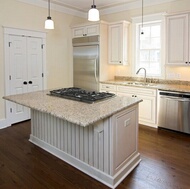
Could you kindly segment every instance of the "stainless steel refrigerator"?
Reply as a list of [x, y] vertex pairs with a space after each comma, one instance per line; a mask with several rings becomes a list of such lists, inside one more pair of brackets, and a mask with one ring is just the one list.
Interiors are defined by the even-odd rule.
[[74, 38], [72, 42], [73, 44], [73, 86], [76, 87], [82, 88], [86, 90], [95, 91], [99, 91], [99, 36], [88, 36], [90, 37], [86, 37]]

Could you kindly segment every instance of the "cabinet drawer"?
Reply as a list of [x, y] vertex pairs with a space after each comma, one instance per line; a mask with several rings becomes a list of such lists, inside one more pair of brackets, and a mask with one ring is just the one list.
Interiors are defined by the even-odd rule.
[[116, 85], [108, 84], [101, 84], [100, 86], [100, 90], [109, 91], [116, 91], [117, 88]]
[[118, 85], [117, 88], [117, 92], [128, 93], [128, 92], [131, 93], [143, 95], [154, 96], [156, 96], [156, 89], [138, 88], [140, 87], [134, 87], [122, 86]]

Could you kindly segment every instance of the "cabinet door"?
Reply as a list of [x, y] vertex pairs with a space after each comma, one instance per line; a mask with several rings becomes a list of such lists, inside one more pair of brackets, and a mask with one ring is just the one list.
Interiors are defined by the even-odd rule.
[[90, 36], [99, 35], [99, 25], [98, 24], [96, 25], [91, 25], [86, 27], [86, 32], [87, 36]]
[[166, 19], [166, 64], [171, 65], [187, 65], [187, 62], [189, 62], [188, 55], [188, 14], [181, 14], [183, 15], [168, 16]]
[[156, 101], [155, 97], [146, 96], [138, 95], [138, 99], [139, 98], [144, 100], [140, 103], [139, 104], [139, 122], [142, 124], [150, 123], [152, 124], [156, 124]]
[[119, 23], [121, 24], [110, 24], [109, 27], [109, 42], [108, 46], [109, 50], [109, 63], [111, 64], [126, 65], [127, 63], [127, 25], [123, 23]]
[[85, 33], [85, 27], [76, 27], [78, 28], [73, 28], [73, 38], [80, 37], [82, 37]]
[[136, 93], [126, 92], [127, 93], [121, 92], [117, 92], [117, 95], [121, 96], [136, 97], [143, 100], [143, 101], [139, 103], [139, 123], [147, 125], [155, 125], [156, 123], [156, 97], [154, 96], [150, 96], [140, 95]]

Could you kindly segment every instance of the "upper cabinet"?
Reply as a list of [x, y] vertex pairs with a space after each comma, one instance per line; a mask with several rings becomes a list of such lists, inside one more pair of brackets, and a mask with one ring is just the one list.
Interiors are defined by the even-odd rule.
[[128, 63], [128, 30], [129, 22], [125, 21], [121, 21], [121, 22], [110, 23], [109, 26], [108, 34], [109, 38], [108, 43], [109, 64], [123, 65], [127, 65]]
[[189, 16], [188, 12], [183, 14], [172, 15], [166, 16], [166, 64], [169, 65], [183, 66], [190, 65], [190, 51], [189, 47], [190, 43], [189, 38], [189, 30], [190, 32], [189, 25]]
[[100, 33], [100, 25], [98, 24], [95, 24], [91, 25], [86, 25], [80, 26], [76, 26], [72, 28], [73, 38], [80, 37], [90, 36], [99, 35]]

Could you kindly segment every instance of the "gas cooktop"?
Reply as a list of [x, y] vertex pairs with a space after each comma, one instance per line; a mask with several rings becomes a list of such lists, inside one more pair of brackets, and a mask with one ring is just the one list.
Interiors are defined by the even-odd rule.
[[74, 87], [70, 87], [72, 88], [63, 88], [55, 90], [50, 91], [50, 93], [49, 95], [55, 96], [68, 99], [84, 102], [88, 103], [92, 103], [103, 100], [110, 98], [115, 96], [115, 94], [106, 92], [102, 92], [88, 91], [80, 88]]

